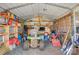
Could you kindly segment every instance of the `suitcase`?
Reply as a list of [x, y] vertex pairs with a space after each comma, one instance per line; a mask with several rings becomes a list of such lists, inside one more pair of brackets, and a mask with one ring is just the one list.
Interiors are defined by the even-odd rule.
[[35, 39], [32, 38], [31, 42], [31, 46], [32, 48], [36, 48], [38, 46], [38, 42], [37, 39], [33, 38]]

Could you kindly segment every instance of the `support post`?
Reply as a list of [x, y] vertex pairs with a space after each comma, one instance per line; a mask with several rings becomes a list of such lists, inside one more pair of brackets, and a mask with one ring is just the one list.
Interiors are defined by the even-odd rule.
[[73, 10], [73, 35], [72, 43], [75, 43], [73, 41], [76, 40], [76, 21], [75, 14], [75, 10]]

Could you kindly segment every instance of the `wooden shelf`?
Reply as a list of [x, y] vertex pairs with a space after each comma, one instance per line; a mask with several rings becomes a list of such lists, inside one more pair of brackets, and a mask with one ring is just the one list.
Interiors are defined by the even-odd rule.
[[4, 24], [2, 25], [0, 25], [0, 27], [3, 27], [7, 25]]
[[30, 20], [26, 22], [40, 22], [38, 21], [43, 22], [53, 22], [50, 20], [41, 20], [43, 19], [39, 20], [38, 19], [34, 20]]
[[0, 33], [1, 36], [6, 35], [6, 33]]
[[10, 32], [12, 33], [8, 33], [11, 34], [16, 34], [18, 32]]
[[3, 27], [5, 25], [0, 25], [0, 27]]

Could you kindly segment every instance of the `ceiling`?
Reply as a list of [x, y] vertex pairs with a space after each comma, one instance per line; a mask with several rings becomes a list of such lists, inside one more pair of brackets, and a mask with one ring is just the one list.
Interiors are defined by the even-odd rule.
[[19, 17], [25, 19], [26, 20], [28, 18], [32, 18], [39, 15], [42, 16], [46, 17], [47, 18], [52, 20], [57, 18], [57, 17], [61, 16], [67, 12], [70, 12], [72, 8], [73, 8], [78, 4], [72, 3], [55, 3], [57, 4], [53, 3], [34, 3], [36, 4], [32, 3], [0, 3], [0, 12], [7, 10], [8, 10]]

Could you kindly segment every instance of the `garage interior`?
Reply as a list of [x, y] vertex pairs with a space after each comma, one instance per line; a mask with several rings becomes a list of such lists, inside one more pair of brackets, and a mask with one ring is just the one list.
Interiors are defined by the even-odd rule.
[[0, 3], [0, 55], [78, 55], [79, 53], [79, 47], [78, 49], [79, 43], [79, 4], [75, 3]]

